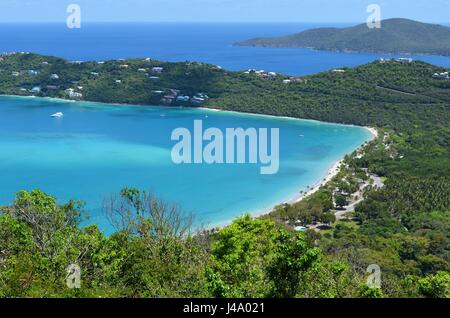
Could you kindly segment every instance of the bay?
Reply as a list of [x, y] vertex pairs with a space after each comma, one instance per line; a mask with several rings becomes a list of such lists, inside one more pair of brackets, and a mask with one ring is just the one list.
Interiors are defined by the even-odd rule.
[[[86, 201], [90, 219], [84, 223], [95, 223], [108, 234], [114, 230], [102, 210], [103, 199], [110, 194], [117, 193], [124, 187], [136, 187], [150, 191], [167, 201], [179, 204], [185, 212], [192, 212], [195, 216], [197, 225], [213, 226], [222, 224], [244, 213], [257, 213], [294, 197], [302, 190], [321, 182], [333, 164], [371, 138], [370, 132], [362, 127], [349, 126], [313, 121], [187, 108], [171, 108], [155, 106], [130, 106], [84, 102], [74, 102], [36, 98], [0, 96], [0, 204], [9, 204], [18, 191], [38, 188], [57, 197], [62, 202], [72, 198]], [[175, 142], [171, 140], [171, 132], [178, 127], [192, 128], [195, 120], [202, 120], [204, 128], [215, 127], [223, 131], [227, 128], [280, 128], [280, 169], [276, 175], [260, 175], [260, 164], [219, 164], [215, 165], [199, 164], [176, 165], [172, 162], [171, 150]], [[64, 112], [63, 118], [51, 118], [50, 114]]]

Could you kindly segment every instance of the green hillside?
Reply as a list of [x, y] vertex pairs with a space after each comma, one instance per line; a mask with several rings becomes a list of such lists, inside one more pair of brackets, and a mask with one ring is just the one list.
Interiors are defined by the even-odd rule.
[[237, 43], [237, 45], [246, 46], [277, 47], [304, 48], [314, 48], [320, 50], [353, 51], [364, 51], [390, 53], [417, 53], [443, 55], [450, 55], [450, 28], [444, 26], [419, 22], [405, 19], [390, 19], [382, 21], [381, 28], [369, 29], [366, 24], [363, 24], [347, 28], [322, 28], [307, 30], [300, 33], [281, 37], [271, 38], [257, 38]]

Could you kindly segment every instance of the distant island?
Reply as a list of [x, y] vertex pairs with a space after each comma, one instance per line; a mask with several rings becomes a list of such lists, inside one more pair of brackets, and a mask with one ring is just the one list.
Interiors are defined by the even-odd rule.
[[263, 38], [256, 38], [236, 43], [239, 46], [244, 46], [298, 48], [312, 48], [320, 50], [343, 51], [369, 52], [386, 53], [410, 53], [419, 54], [450, 55], [450, 28], [442, 25], [423, 23], [416, 21], [405, 19], [396, 18], [382, 21], [381, 28], [368, 28], [366, 24], [361, 24], [356, 26], [345, 28], [322, 28], [312, 29], [299, 33], [281, 37]]

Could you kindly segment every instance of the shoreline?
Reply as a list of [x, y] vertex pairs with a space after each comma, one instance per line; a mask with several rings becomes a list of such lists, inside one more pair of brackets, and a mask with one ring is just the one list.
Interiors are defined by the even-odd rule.
[[[302, 190], [297, 194], [290, 199], [281, 202], [276, 204], [271, 204], [271, 206], [263, 209], [260, 212], [250, 213], [251, 218], [257, 218], [268, 214], [273, 211], [276, 206], [285, 204], [289, 204], [291, 205], [300, 202], [306, 198], [317, 192], [322, 187], [329, 183], [340, 172], [342, 164], [344, 159], [340, 159], [334, 163], [330, 169], [328, 169], [326, 176], [322, 180], [311, 187], [305, 192]], [[364, 128], [370, 132], [373, 137], [365, 143], [373, 141], [378, 138], [379, 134], [377, 129], [373, 127], [363, 126], [356, 126]], [[210, 227], [211, 230], [220, 229], [230, 225], [233, 220], [230, 220]], [[361, 145], [357, 150], [363, 147], [365, 145]]]
[[347, 124], [332, 122], [328, 122], [315, 119], [300, 118], [296, 117], [286, 116], [281, 116], [266, 114], [245, 112], [232, 110], [229, 110], [211, 107], [203, 107], [181, 106], [167, 106], [161, 105], [139, 104], [114, 103], [93, 101], [85, 100], [75, 100], [56, 97], [45, 97], [30, 95], [22, 95], [0, 94], [0, 97], [12, 97], [30, 99], [42, 99], [57, 102], [86, 103], [92, 103], [104, 105], [114, 106], [121, 107], [119, 106], [134, 107], [155, 107], [173, 109], [182, 109], [199, 110], [208, 111], [216, 113], [224, 112], [225, 113], [232, 113], [242, 115], [254, 116], [259, 117], [267, 117], [277, 119], [291, 120], [302, 121], [314, 122], [319, 124], [330, 125], [342, 126], [347, 127], [356, 127], [363, 128], [370, 131], [372, 135], [378, 135], [376, 129], [371, 127], [365, 126], [361, 126], [353, 124]]
[[[289, 200], [279, 204], [294, 204], [299, 202], [317, 192], [319, 189], [327, 184], [340, 172], [344, 159], [340, 159], [334, 163], [330, 169], [328, 169], [326, 176], [322, 180], [311, 187], [305, 192], [303, 191]], [[360, 126], [368, 130], [372, 134], [372, 138], [368, 143], [378, 138], [378, 130], [372, 127]], [[256, 217], [264, 215], [271, 212], [274, 207], [272, 207], [269, 212], [259, 213]], [[363, 145], [358, 148], [359, 150]]]
[[[271, 204], [271, 206], [260, 210], [259, 212], [251, 213], [251, 217], [256, 218], [271, 213], [276, 206], [284, 204], [294, 204], [299, 202], [317, 192], [322, 187], [328, 183], [340, 172], [343, 161], [343, 158], [334, 163], [328, 170], [325, 176], [321, 180], [321, 181], [310, 187], [308, 191], [301, 190], [295, 195], [289, 199], [288, 199], [276, 204]], [[291, 120], [310, 121], [325, 124], [345, 126], [358, 127], [365, 129], [373, 136], [368, 142], [372, 141], [378, 138], [379, 134], [377, 128], [365, 126], [360, 126], [352, 124], [346, 124], [327, 122], [311, 119], [306, 119], [287, 116], [278, 116], [266, 114], [251, 113], [220, 109], [211, 107], [182, 107], [188, 109], [197, 109], [214, 112], [222, 112], [240, 114], [252, 116], [268, 117], [273, 118]], [[89, 101], [82, 100], [80, 101], [61, 98], [30, 96], [0, 94], [0, 96], [25, 98], [42, 99], [63, 102], [77, 102], [98, 103], [108, 105], [146, 107], [166, 107], [168, 106], [148, 105], [139, 105], [116, 103], [109, 103]], [[222, 222], [216, 225], [212, 225], [207, 227], [209, 229], [223, 228], [231, 224], [232, 220], [227, 220], [229, 221]], [[358, 149], [362, 147], [362, 144]]]
[[[327, 184], [340, 172], [344, 159], [341, 159], [333, 164], [333, 165], [328, 171], [326, 176], [322, 180], [322, 181], [313, 186], [310, 190], [299, 195], [295, 197], [290, 201], [286, 203], [291, 204], [297, 203], [301, 201], [307, 197], [317, 192], [319, 189]], [[378, 138], [378, 130], [372, 127], [362, 126], [364, 128], [368, 130], [372, 134], [372, 138], [368, 143]], [[363, 147], [363, 145], [358, 148], [359, 149]]]
[[[407, 57], [418, 56], [418, 57], [425, 56], [425, 57], [432, 56], [447, 58], [450, 58], [450, 53], [444, 54], [425, 52], [408, 52], [400, 51], [396, 52], [380, 50], [356, 50], [350, 49], [328, 48], [321, 48], [301, 46], [265, 46], [261, 45], [241, 44], [243, 42], [237, 42], [232, 44], [233, 46], [244, 47], [263, 48], [288, 49], [292, 49], [294, 50], [299, 49], [303, 49], [321, 52], [327, 52], [349, 54], [364, 54], [383, 55], [387, 55], [392, 57], [397, 56]], [[253, 39], [242, 41], [245, 42]]]

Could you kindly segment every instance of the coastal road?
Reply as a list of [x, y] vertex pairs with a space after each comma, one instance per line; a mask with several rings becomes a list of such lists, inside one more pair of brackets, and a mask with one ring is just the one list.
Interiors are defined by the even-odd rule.
[[378, 176], [374, 174], [369, 174], [370, 177], [373, 181], [373, 185], [374, 187], [379, 189], [383, 188], [384, 184], [381, 178], [381, 177]]
[[[369, 182], [365, 182], [362, 186], [355, 194], [357, 198], [357, 200], [351, 203], [342, 210], [335, 213], [336, 219], [340, 220], [344, 219], [346, 214], [350, 212], [354, 212], [355, 210], [356, 205], [357, 205], [364, 200], [364, 198], [362, 194], [364, 189], [368, 186], [369, 186]], [[373, 180], [373, 187], [379, 189], [381, 189], [384, 185], [382, 179], [378, 176], [374, 174], [369, 174], [370, 179]]]

